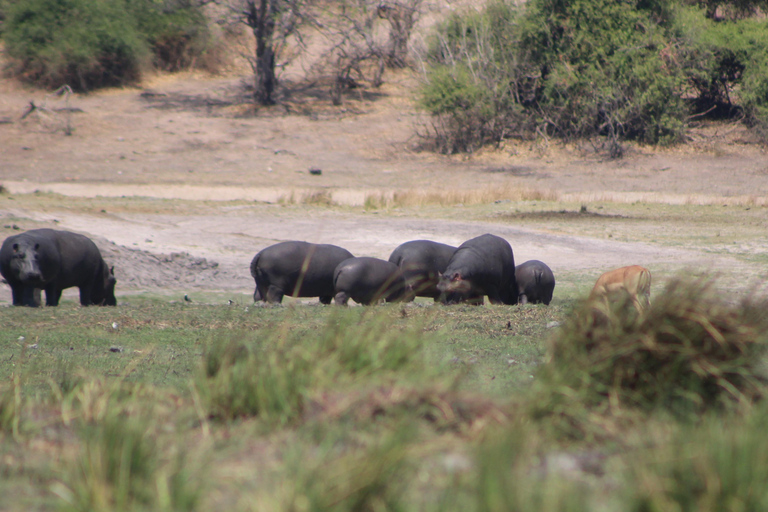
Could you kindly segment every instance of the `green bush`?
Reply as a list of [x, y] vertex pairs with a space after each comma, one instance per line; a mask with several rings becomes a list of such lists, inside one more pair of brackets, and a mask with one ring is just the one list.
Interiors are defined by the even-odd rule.
[[47, 87], [57, 87], [68, 83], [73, 89], [88, 90], [101, 86], [122, 85], [136, 81], [140, 76], [142, 63], [148, 51], [146, 43], [138, 31], [135, 22], [127, 12], [122, 1], [92, 0], [27, 0], [13, 2], [9, 9], [3, 35], [13, 74], [25, 80]]
[[629, 302], [613, 304], [607, 313], [587, 302], [575, 310], [550, 343], [547, 363], [537, 377], [539, 395], [533, 406], [535, 416], [556, 418], [570, 435], [581, 436], [586, 424], [598, 416], [620, 415], [624, 412], [662, 410], [682, 416], [732, 404], [748, 404], [764, 394], [766, 380], [765, 357], [768, 346], [768, 318], [764, 313], [766, 306], [765, 300], [746, 299], [740, 304], [730, 304], [716, 291], [712, 280], [677, 280], [669, 283], [665, 289], [653, 299], [651, 307], [645, 314], [638, 314]]
[[194, 65], [197, 58], [204, 54], [211, 46], [211, 38], [206, 17], [196, 1], [190, 0], [131, 0], [126, 4], [136, 22], [137, 28], [147, 40], [154, 56], [155, 67], [168, 71], [177, 71]]
[[479, 13], [456, 15], [440, 26], [432, 38], [426, 55], [428, 66], [419, 104], [434, 118], [432, 138], [443, 152], [472, 151], [481, 145], [511, 137], [553, 136], [565, 140], [603, 135], [615, 148], [622, 139], [655, 144], [670, 144], [680, 141], [690, 120], [703, 114], [734, 117], [744, 110], [748, 122], [761, 128], [766, 121], [768, 80], [764, 71], [768, 56], [768, 23], [762, 17], [715, 22], [707, 18], [704, 8], [680, 6], [668, 0], [614, 2], [610, 0], [530, 0], [521, 11], [502, 0], [498, 0]]
[[188, 67], [208, 48], [210, 39], [205, 18], [200, 8], [188, 1], [174, 2], [167, 0], [10, 0], [6, 12], [7, 18], [3, 24], [3, 37], [10, 62], [10, 74], [45, 87], [57, 87], [66, 84], [77, 90], [85, 91], [104, 86], [120, 86], [137, 82], [153, 54], [156, 67], [172, 71]]

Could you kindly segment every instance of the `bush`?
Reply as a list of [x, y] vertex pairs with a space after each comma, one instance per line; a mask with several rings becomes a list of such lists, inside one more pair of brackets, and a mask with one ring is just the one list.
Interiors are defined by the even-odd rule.
[[206, 18], [198, 3], [191, 0], [131, 0], [127, 5], [137, 24], [137, 28], [147, 40], [154, 56], [155, 67], [168, 71], [176, 71], [193, 66], [198, 58], [211, 47], [211, 37]]
[[420, 104], [435, 119], [428, 135], [443, 152], [472, 151], [481, 145], [511, 137], [555, 136], [563, 140], [604, 136], [614, 149], [622, 139], [655, 144], [670, 144], [681, 140], [692, 113], [733, 117], [741, 112], [734, 99], [739, 100], [750, 123], [761, 127], [768, 119], [768, 81], [764, 69], [768, 62], [768, 22], [758, 17], [717, 23], [707, 18], [703, 8], [678, 6], [667, 0], [616, 2], [609, 0], [576, 0], [572, 1], [532, 0], [519, 12], [511, 3], [499, 0], [480, 12], [455, 16], [439, 27], [426, 56], [427, 68]]
[[173, 71], [192, 65], [197, 57], [206, 51], [210, 40], [206, 20], [200, 8], [189, 1], [140, 0], [136, 1], [114, 0], [12, 0], [6, 11], [7, 18], [3, 24], [3, 36], [13, 75], [45, 87], [57, 87], [66, 84], [77, 90], [84, 91], [106, 86], [121, 86], [137, 82], [153, 53], [155, 64], [162, 69]]
[[91, 0], [30, 0], [14, 2], [9, 9], [8, 18], [4, 25], [4, 38], [13, 73], [25, 80], [47, 87], [58, 87], [68, 83], [73, 89], [88, 90], [98, 87], [130, 84], [139, 79], [141, 67], [148, 50], [147, 46], [137, 29], [136, 24], [121, 1]]
[[613, 304], [607, 314], [586, 303], [575, 310], [550, 343], [547, 363], [538, 375], [539, 397], [534, 406], [534, 415], [564, 420], [563, 427], [573, 435], [581, 435], [584, 423], [596, 415], [611, 415], [633, 410], [645, 412], [661, 409], [682, 416], [736, 403], [750, 403], [764, 393], [766, 378], [763, 366], [768, 342], [768, 318], [763, 314], [767, 305], [764, 300], [748, 299], [737, 305], [727, 303], [716, 291], [712, 280], [693, 281], [678, 279], [669, 283], [664, 291], [655, 298], [649, 310], [642, 316], [628, 303]]

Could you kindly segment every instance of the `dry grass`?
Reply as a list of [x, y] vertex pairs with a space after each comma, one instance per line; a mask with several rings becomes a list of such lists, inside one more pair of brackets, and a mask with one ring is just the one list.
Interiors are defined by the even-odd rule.
[[409, 207], [433, 205], [445, 206], [485, 204], [504, 201], [515, 201], [538, 200], [555, 201], [559, 199], [559, 194], [554, 191], [509, 185], [497, 187], [487, 187], [475, 189], [445, 189], [437, 190], [421, 189], [397, 190], [389, 192], [381, 191], [366, 195], [364, 207], [374, 209], [400, 207]]

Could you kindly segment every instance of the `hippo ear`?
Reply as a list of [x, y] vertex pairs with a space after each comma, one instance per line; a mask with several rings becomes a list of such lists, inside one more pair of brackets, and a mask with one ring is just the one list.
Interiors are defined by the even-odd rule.
[[111, 268], [110, 266], [109, 272], [113, 277], [114, 275], [114, 266], [112, 266]]

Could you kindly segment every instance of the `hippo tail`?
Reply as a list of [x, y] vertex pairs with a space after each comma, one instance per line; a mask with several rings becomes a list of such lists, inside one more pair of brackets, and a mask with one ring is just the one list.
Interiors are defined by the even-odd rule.
[[252, 260], [250, 266], [250, 272], [253, 278], [255, 279], [257, 278], [258, 264], [261, 254], [261, 252], [258, 252]]

